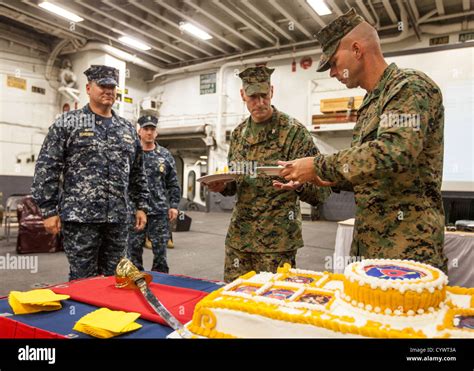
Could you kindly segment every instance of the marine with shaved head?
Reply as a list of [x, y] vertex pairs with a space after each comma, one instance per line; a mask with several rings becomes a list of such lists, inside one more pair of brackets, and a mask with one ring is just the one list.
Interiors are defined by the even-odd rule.
[[323, 28], [317, 35], [322, 47], [322, 55], [318, 68], [319, 72], [329, 70], [331, 75], [349, 88], [360, 87], [368, 91], [359, 109], [357, 122], [354, 128], [351, 147], [330, 155], [318, 155], [280, 163], [286, 167], [280, 173], [286, 180], [300, 183], [311, 182], [321, 186], [332, 186], [334, 191], [345, 190], [354, 192], [356, 204], [356, 215], [351, 255], [366, 258], [409, 259], [430, 264], [447, 272], [447, 261], [443, 253], [444, 237], [444, 214], [441, 194], [443, 151], [444, 108], [440, 88], [426, 75], [420, 71], [399, 68], [393, 63], [389, 65], [384, 59], [376, 30], [352, 9]]

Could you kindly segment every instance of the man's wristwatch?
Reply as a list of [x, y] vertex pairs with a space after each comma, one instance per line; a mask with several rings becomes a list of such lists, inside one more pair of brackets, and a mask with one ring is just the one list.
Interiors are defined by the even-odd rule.
[[295, 191], [297, 194], [301, 194], [304, 188], [304, 184], [302, 184], [298, 187], [300, 188], [295, 189]]

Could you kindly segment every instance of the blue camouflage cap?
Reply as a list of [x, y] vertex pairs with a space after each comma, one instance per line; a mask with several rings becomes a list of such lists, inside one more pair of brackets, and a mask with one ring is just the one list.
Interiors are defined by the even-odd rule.
[[146, 116], [141, 116], [138, 120], [139, 125], [143, 128], [143, 127], [150, 126], [157, 127], [158, 122], [158, 118], [156, 116], [148, 115], [144, 115]]
[[119, 70], [113, 67], [108, 66], [104, 65], [91, 65], [84, 73], [87, 77], [88, 81], [95, 81], [99, 85], [113, 85], [117, 86], [119, 79]]

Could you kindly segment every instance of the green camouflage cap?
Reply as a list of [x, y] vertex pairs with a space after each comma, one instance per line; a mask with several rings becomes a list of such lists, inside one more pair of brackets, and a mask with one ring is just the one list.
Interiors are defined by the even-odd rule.
[[119, 79], [119, 70], [113, 67], [108, 66], [104, 65], [91, 65], [84, 73], [87, 77], [88, 81], [95, 81], [99, 85], [113, 85], [117, 86]]
[[358, 25], [365, 21], [352, 7], [348, 12], [340, 16], [318, 32], [316, 36], [322, 47], [322, 54], [317, 69], [318, 72], [326, 71], [330, 68], [329, 61], [336, 51], [342, 38]]
[[270, 82], [270, 76], [275, 70], [264, 66], [259, 66], [257, 67], [250, 67], [241, 72], [239, 76], [242, 80], [244, 90], [246, 95], [249, 96], [256, 94], [267, 94], [270, 90], [271, 83]]

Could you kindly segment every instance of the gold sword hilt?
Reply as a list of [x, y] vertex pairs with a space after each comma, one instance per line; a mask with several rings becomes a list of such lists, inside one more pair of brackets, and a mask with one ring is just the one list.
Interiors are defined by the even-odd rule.
[[115, 277], [116, 284], [114, 285], [118, 288], [129, 289], [140, 289], [137, 285], [137, 281], [144, 279], [147, 286], [152, 280], [152, 276], [147, 273], [139, 271], [137, 267], [127, 258], [122, 258], [118, 264], [116, 268]]

